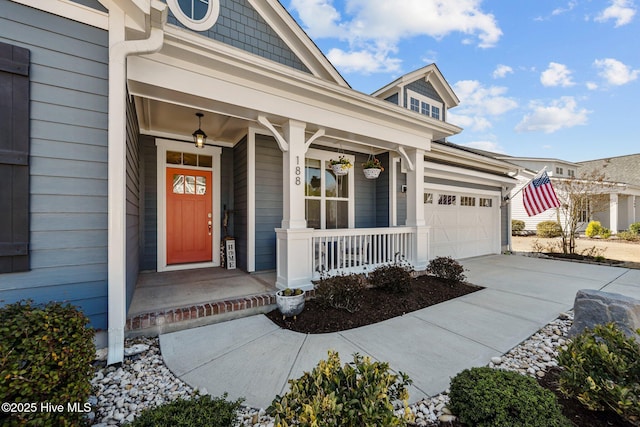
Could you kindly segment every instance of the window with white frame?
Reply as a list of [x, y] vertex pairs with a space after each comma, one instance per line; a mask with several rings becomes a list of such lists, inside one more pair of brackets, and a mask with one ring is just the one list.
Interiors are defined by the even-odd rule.
[[433, 193], [425, 193], [424, 196], [424, 204], [433, 204]]
[[575, 178], [575, 170], [569, 169], [568, 168], [567, 174], [568, 172], [568, 176], [573, 178], [574, 176]]
[[479, 201], [479, 206], [482, 207], [492, 207], [492, 199], [488, 198], [480, 198]]
[[[338, 154], [323, 151], [310, 149], [305, 160], [305, 215], [308, 227], [318, 229], [332, 229], [353, 227], [354, 221], [354, 186], [353, 173], [336, 177], [330, 164], [330, 158], [336, 158]], [[354, 156], [344, 155], [353, 164], [355, 160]]]
[[563, 174], [563, 168], [561, 167], [556, 167], [556, 174], [561, 175]]
[[219, 0], [167, 0], [167, 4], [177, 20], [188, 28], [197, 31], [205, 31], [212, 27], [218, 19], [220, 7]]
[[472, 207], [476, 205], [476, 199], [475, 197], [467, 196], [461, 196], [460, 201], [460, 205], [463, 206], [468, 206]]
[[407, 94], [409, 101], [409, 108], [413, 111], [415, 111], [427, 116], [432, 117], [439, 120], [441, 119], [441, 112], [443, 108], [443, 104], [440, 102], [418, 93], [407, 89]]
[[439, 194], [438, 203], [440, 205], [455, 205], [456, 203], [456, 195]]

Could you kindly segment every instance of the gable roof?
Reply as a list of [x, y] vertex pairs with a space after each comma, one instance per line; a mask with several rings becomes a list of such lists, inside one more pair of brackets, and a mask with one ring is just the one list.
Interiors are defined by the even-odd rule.
[[262, 17], [267, 23], [282, 39], [311, 72], [314, 76], [331, 81], [342, 87], [351, 87], [313, 41], [278, 0], [247, 0], [251, 5]]
[[459, 105], [460, 101], [436, 65], [437, 64], [431, 64], [406, 74], [373, 93], [372, 96], [380, 98], [385, 98], [391, 95], [401, 88], [417, 80], [422, 79], [431, 84], [441, 97], [448, 108], [452, 108]]
[[629, 155], [578, 162], [582, 166], [586, 168], [602, 169], [605, 173], [608, 180], [636, 185], [640, 185], [640, 154], [633, 154]]

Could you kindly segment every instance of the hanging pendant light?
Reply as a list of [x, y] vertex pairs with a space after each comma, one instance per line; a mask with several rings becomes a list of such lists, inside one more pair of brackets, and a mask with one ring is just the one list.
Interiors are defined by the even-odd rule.
[[192, 134], [196, 148], [204, 148], [206, 142], [207, 136], [205, 132], [201, 130], [201, 118], [203, 117], [203, 113], [198, 113], [195, 114], [198, 118], [199, 126], [198, 124], [198, 129]]

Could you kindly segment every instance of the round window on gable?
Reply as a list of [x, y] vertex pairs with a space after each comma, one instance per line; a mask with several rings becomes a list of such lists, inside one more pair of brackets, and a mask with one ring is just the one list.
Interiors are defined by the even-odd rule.
[[219, 13], [219, 0], [167, 0], [168, 6], [178, 21], [187, 27], [195, 31], [205, 31], [212, 27], [217, 20]]

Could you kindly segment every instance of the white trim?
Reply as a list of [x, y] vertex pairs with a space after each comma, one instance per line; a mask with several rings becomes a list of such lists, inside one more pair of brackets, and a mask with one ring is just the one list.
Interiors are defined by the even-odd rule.
[[[305, 160], [308, 158], [322, 161], [321, 168], [324, 170], [330, 159], [335, 158], [339, 156], [343, 156], [350, 160], [353, 166], [346, 176], [348, 180], [348, 190], [349, 194], [348, 199], [348, 228], [355, 228], [355, 180], [354, 176], [355, 172], [355, 156], [341, 153], [339, 154], [334, 152], [316, 149], [309, 149], [305, 155]], [[326, 181], [323, 173], [321, 180], [321, 197], [315, 197], [311, 200], [321, 200], [321, 229], [326, 229], [326, 204], [327, 200], [339, 200], [339, 198], [331, 197], [326, 197], [325, 190]], [[305, 204], [307, 199], [305, 194]]]
[[108, 24], [109, 20], [108, 13], [98, 10], [67, 0], [11, 0], [13, 2], [72, 20], [108, 31]]
[[255, 145], [257, 129], [251, 127], [248, 132], [247, 143], [247, 213], [247, 272], [255, 272], [255, 220], [255, 172], [256, 150]]
[[[452, 186], [453, 185], [432, 184], [425, 181], [424, 193], [432, 193], [442, 191], [459, 193], [464, 194], [468, 194], [482, 196], [498, 197], [500, 203], [501, 191], [499, 190], [494, 191], [490, 190], [476, 189], [464, 187]], [[438, 204], [436, 202], [434, 197], [434, 204]]]
[[463, 182], [496, 186], [502, 186], [513, 187], [517, 185], [516, 180], [511, 177], [492, 174], [473, 170], [460, 166], [445, 165], [425, 160], [424, 176], [447, 179]]
[[389, 209], [389, 225], [393, 227], [398, 226], [397, 221], [397, 173], [400, 166], [401, 159], [392, 153], [390, 153], [391, 177], [389, 191], [390, 204]]
[[211, 28], [216, 22], [218, 18], [220, 9], [219, 0], [208, 0], [209, 2], [207, 12], [203, 18], [199, 20], [195, 20], [187, 16], [179, 5], [177, 0], [167, 0], [167, 4], [177, 20], [188, 28], [197, 31], [205, 31]]
[[[220, 147], [206, 146], [200, 150], [191, 144], [187, 144], [183, 142], [173, 141], [157, 138], [156, 142], [157, 166], [157, 215], [158, 219], [157, 232], [157, 272], [220, 266], [220, 248], [219, 244], [221, 237], [220, 223], [221, 187], [221, 173], [220, 175], [222, 149]], [[212, 258], [211, 262], [174, 265], [167, 265], [166, 240], [166, 167], [178, 167], [184, 169], [204, 170], [203, 169], [181, 165], [167, 165], [166, 160], [166, 151], [173, 151], [212, 155], [212, 197], [212, 221], [214, 225], [212, 231]]]
[[[406, 90], [408, 99], [407, 105], [407, 109], [437, 120], [444, 120], [444, 104], [441, 102], [427, 96], [414, 91], [409, 89]], [[412, 110], [410, 103], [412, 97], [421, 102], [420, 103], [419, 110]], [[429, 104], [429, 114], [422, 113], [422, 103]], [[439, 117], [433, 117], [432, 112], [434, 106], [439, 108], [440, 112]]]

